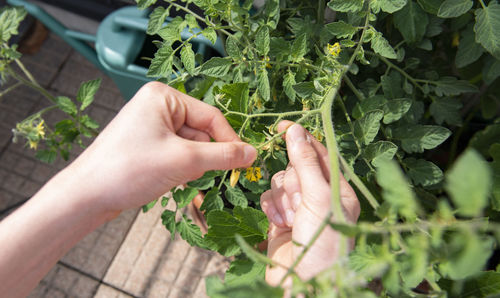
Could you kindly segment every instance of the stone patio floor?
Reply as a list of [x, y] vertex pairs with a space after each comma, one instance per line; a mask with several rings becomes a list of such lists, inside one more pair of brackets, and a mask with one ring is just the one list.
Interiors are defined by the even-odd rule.
[[[161, 224], [161, 207], [157, 206], [147, 213], [137, 210], [127, 210], [114, 220], [106, 224], [84, 238], [58, 262], [29, 297], [205, 297], [204, 277], [215, 274], [222, 276], [229, 263], [226, 259], [211, 252], [191, 247], [177, 236], [172, 240], [169, 233]], [[46, 164], [37, 160], [34, 156], [34, 151], [27, 148], [24, 143], [13, 143], [11, 130], [17, 122], [48, 105], [48, 101], [30, 88], [21, 87], [0, 99], [0, 220], [13, 211], [27, 200], [49, 179], [78, 155], [83, 149], [76, 148], [71, 154], [71, 160], [67, 162], [59, 158], [54, 164]], [[90, 115], [104, 127], [109, 122], [125, 103], [114, 83], [95, 67], [55, 35], [51, 34], [36, 54], [23, 56], [22, 60], [38, 81], [54, 95], [62, 95], [74, 98], [81, 82], [101, 77], [103, 81], [94, 103], [90, 108]], [[53, 124], [61, 114], [51, 112], [47, 117], [46, 121]]]

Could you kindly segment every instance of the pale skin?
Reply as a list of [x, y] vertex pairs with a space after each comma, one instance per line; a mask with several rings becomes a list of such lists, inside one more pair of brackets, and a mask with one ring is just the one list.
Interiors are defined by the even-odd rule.
[[[26, 203], [0, 223], [0, 293], [6, 297], [25, 297], [64, 254], [68, 252], [77, 242], [101, 225], [113, 219], [123, 210], [139, 207], [159, 197], [174, 187], [201, 177], [205, 171], [250, 167], [256, 157], [256, 149], [241, 141], [225, 119], [219, 110], [160, 83], [154, 82], [143, 86], [90, 146], [71, 164], [55, 176]], [[272, 195], [263, 195], [263, 208], [270, 218], [271, 226], [269, 245], [270, 256], [284, 264], [290, 264], [290, 258], [297, 254], [290, 245], [291, 237], [301, 241], [310, 237], [322, 213], [308, 212], [317, 208], [329, 208], [324, 198], [329, 198], [328, 180], [325, 171], [325, 151], [321, 144], [300, 141], [300, 134], [287, 133], [287, 143], [294, 148], [289, 153], [292, 166], [286, 170], [294, 169], [295, 176], [283, 174], [284, 187], [273, 181]], [[285, 208], [291, 204], [290, 199], [278, 191], [280, 187], [290, 194], [301, 192], [301, 202], [294, 209], [293, 223], [276, 223], [276, 212], [272, 213], [271, 205], [285, 218]], [[336, 232], [326, 231], [311, 250], [324, 254], [335, 250]], [[299, 267], [301, 277], [307, 278], [316, 272], [307, 266], [318, 267], [317, 261], [324, 263], [324, 259], [311, 258], [308, 254]], [[359, 205], [356, 200], [344, 206], [348, 219], [351, 211], [354, 221], [359, 213]], [[269, 269], [265, 277], [272, 284], [283, 272]], [[318, 189], [312, 189], [312, 180], [317, 188], [318, 168], [323, 178]], [[351, 189], [345, 181], [340, 186], [350, 194]], [[294, 192], [290, 192], [288, 180], [295, 181]], [[327, 256], [330, 263], [335, 262], [335, 253]], [[291, 123], [281, 122], [279, 129], [283, 130]], [[301, 230], [298, 225], [299, 221], [305, 226]], [[310, 150], [312, 145], [315, 153]]]

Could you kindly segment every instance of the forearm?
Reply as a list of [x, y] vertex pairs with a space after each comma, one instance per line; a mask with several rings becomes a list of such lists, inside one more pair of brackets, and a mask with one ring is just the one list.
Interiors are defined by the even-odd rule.
[[91, 191], [87, 191], [83, 186], [81, 179], [68, 170], [64, 170], [51, 180], [32, 198], [24, 205], [0, 223], [0, 293], [6, 297], [25, 297], [33, 289], [44, 276], [67, 251], [86, 235], [111, 218], [112, 215], [102, 212], [94, 205], [87, 203], [93, 199], [88, 196], [95, 196]]

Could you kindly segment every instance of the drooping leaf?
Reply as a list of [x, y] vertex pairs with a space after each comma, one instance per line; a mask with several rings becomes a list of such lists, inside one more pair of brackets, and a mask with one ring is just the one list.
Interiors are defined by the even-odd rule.
[[423, 186], [428, 186], [436, 184], [443, 180], [443, 172], [438, 166], [431, 162], [423, 159], [407, 158], [402, 161], [408, 167], [408, 175], [415, 184], [419, 184]]
[[59, 96], [55, 98], [55, 99], [57, 106], [64, 112], [70, 115], [75, 116], [77, 112], [77, 108], [75, 104], [71, 99], [65, 96]]
[[374, 143], [369, 144], [365, 149], [364, 153], [364, 157], [369, 161], [371, 161], [372, 166], [378, 167], [379, 163], [383, 161], [387, 161], [392, 159], [396, 153], [398, 148], [394, 143], [387, 141], [379, 141]]
[[325, 25], [325, 29], [330, 33], [335, 36], [339, 38], [352, 38], [352, 37], [358, 30], [357, 28], [350, 24], [343, 21], [338, 21], [336, 22], [332, 22]]
[[180, 41], [181, 39], [181, 32], [185, 29], [186, 23], [184, 19], [179, 16], [177, 16], [160, 29], [158, 30], [157, 34], [162, 38], [165, 45], [166, 46], [170, 46], [176, 41]]
[[293, 61], [300, 61], [308, 51], [307, 44], [307, 38], [306, 34], [302, 34], [295, 39], [292, 44], [291, 50], [291, 54], [293, 58]]
[[482, 157], [473, 149], [469, 149], [459, 157], [450, 170], [446, 174], [446, 184], [445, 188], [450, 195], [452, 200], [458, 209], [458, 213], [465, 216], [476, 216], [480, 214], [482, 210], [487, 204], [492, 182], [490, 169]]
[[183, 213], [181, 220], [176, 223], [176, 231], [180, 234], [181, 238], [188, 242], [191, 246], [195, 246], [199, 247], [204, 248], [205, 246], [204, 238], [202, 236], [201, 231], [198, 225], [192, 223], [190, 219], [188, 219]]
[[200, 210], [205, 212], [207, 213], [213, 210], [222, 210], [224, 207], [224, 203], [220, 195], [219, 190], [216, 186], [209, 191], [205, 194], [202, 205], [200, 206]]
[[194, 74], [195, 66], [195, 55], [192, 49], [192, 45], [189, 43], [182, 47], [182, 48], [180, 52], [181, 58], [181, 60], [187, 72], [192, 75]]
[[184, 189], [178, 189], [173, 193], [173, 197], [175, 201], [177, 204], [177, 208], [182, 208], [188, 205], [198, 193], [198, 190], [194, 188], [188, 187]]
[[285, 75], [283, 81], [283, 88], [285, 92], [289, 99], [292, 103], [295, 102], [296, 94], [296, 93], [293, 87], [296, 84], [294, 72], [288, 71]]
[[471, 9], [473, 5], [473, 1], [469, 0], [445, 0], [441, 5], [438, 11], [438, 16], [442, 18], [451, 18], [458, 17], [465, 13]]
[[378, 184], [382, 187], [383, 191], [382, 195], [385, 201], [386, 201], [403, 216], [409, 220], [413, 220], [415, 218], [418, 208], [413, 192], [411, 189], [409, 184], [398, 165], [395, 161], [384, 161], [379, 162], [376, 175]]
[[361, 140], [366, 146], [373, 141], [379, 130], [380, 126], [380, 121], [382, 120], [384, 113], [382, 110], [375, 110], [365, 114], [362, 118], [359, 119], [354, 122], [354, 133], [357, 138]]
[[457, 126], [462, 124], [462, 120], [461, 116], [460, 111], [462, 104], [457, 98], [438, 98], [432, 102], [430, 106], [429, 110], [431, 114], [436, 121], [437, 124], [441, 124], [445, 122], [451, 125], [457, 125]]
[[267, 55], [269, 51], [270, 39], [269, 33], [269, 29], [267, 26], [263, 26], [257, 31], [255, 39], [255, 43], [257, 51], [262, 55]]
[[401, 143], [403, 150], [409, 153], [419, 152], [423, 152], [425, 150], [432, 149], [438, 146], [442, 143], [451, 135], [451, 131], [446, 128], [438, 126], [428, 125], [416, 125], [412, 126], [406, 127], [401, 127], [394, 130], [394, 138], [399, 139]]
[[200, 73], [209, 76], [213, 77], [220, 78], [224, 77], [228, 72], [232, 64], [232, 60], [228, 58], [213, 57], [201, 66]]
[[211, 27], [208, 27], [204, 29], [201, 34], [207, 38], [212, 44], [215, 44], [217, 40], [217, 34], [215, 30]]
[[228, 55], [234, 59], [240, 59], [242, 58], [242, 54], [240, 49], [239, 48], [237, 40], [232, 36], [229, 36], [226, 40], [226, 51]]
[[373, 37], [371, 40], [371, 46], [375, 53], [376, 53], [384, 57], [391, 59], [396, 59], [397, 57], [395, 50], [392, 47], [387, 40], [383, 37], [381, 33], [377, 32]]
[[196, 180], [187, 183], [188, 186], [191, 187], [195, 188], [199, 190], [204, 190], [213, 187], [213, 186], [215, 182], [215, 177], [219, 176], [221, 172], [217, 171], [206, 171], [203, 176]]
[[410, 44], [420, 42], [426, 32], [426, 28], [429, 21], [427, 15], [421, 8], [414, 0], [408, 0], [406, 6], [402, 9], [394, 13], [394, 22], [395, 26], [401, 33], [406, 41]]
[[3, 10], [0, 15], [0, 41], [8, 42], [12, 35], [18, 34], [18, 28], [21, 22], [25, 17], [27, 13], [23, 8], [17, 7], [10, 7]]
[[169, 77], [172, 71], [173, 53], [172, 48], [168, 45], [164, 45], [156, 52], [148, 70], [147, 75], [149, 77]]
[[258, 87], [258, 91], [262, 98], [266, 101], [270, 100], [270, 88], [268, 74], [267, 70], [265, 68], [261, 68], [258, 72], [257, 77]]
[[77, 94], [77, 101], [81, 102], [80, 111], [82, 111], [90, 105], [94, 100], [94, 96], [95, 94], [98, 90], [100, 86], [102, 80], [100, 78], [98, 79], [92, 80], [85, 82], [81, 84]]
[[476, 34], [476, 41], [480, 43], [486, 50], [496, 58], [500, 60], [500, 35], [497, 33], [500, 32], [500, 5], [495, 1], [491, 1], [486, 8], [480, 8], [475, 11], [475, 18], [476, 22], [474, 26], [474, 30]]
[[150, 35], [153, 35], [157, 33], [161, 28], [165, 20], [169, 13], [170, 12], [163, 7], [161, 6], [155, 8], [151, 14], [150, 13], [148, 27], [146, 33]]
[[232, 187], [228, 184], [230, 183], [225, 183], [226, 187], [225, 195], [227, 200], [234, 206], [236, 206], [247, 207], [248, 203], [246, 198], [244, 194], [241, 189], [236, 186]]
[[361, 10], [363, 6], [363, 0], [332, 0], [328, 3], [328, 7], [335, 11], [346, 12], [357, 12]]
[[171, 234], [171, 239], [174, 239], [176, 231], [176, 222], [175, 220], [176, 212], [167, 209], [163, 211], [161, 216], [162, 222], [162, 223]]

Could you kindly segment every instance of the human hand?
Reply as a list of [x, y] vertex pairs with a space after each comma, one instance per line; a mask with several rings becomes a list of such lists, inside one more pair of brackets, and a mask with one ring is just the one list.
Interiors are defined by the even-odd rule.
[[[278, 131], [284, 131], [287, 127], [286, 138], [288, 154], [290, 162], [286, 170], [279, 172], [272, 177], [271, 189], [261, 195], [261, 205], [263, 210], [269, 218], [270, 224], [268, 239], [268, 256], [279, 264], [289, 268], [301, 253], [328, 214], [330, 209], [329, 159], [327, 149], [303, 128], [299, 125], [289, 121], [282, 121], [278, 126]], [[338, 249], [339, 233], [327, 226], [307, 252], [294, 270], [302, 280], [307, 280], [334, 264], [338, 258]], [[360, 214], [360, 206], [354, 191], [344, 177], [340, 174], [340, 193], [343, 210], [348, 221], [355, 222]], [[272, 285], [277, 285], [286, 273], [286, 268], [276, 266], [267, 268], [266, 275], [267, 282]]]
[[[89, 194], [90, 204], [96, 204], [104, 210], [113, 212], [140, 206], [157, 198], [176, 186], [201, 177], [206, 170], [224, 170], [250, 166], [256, 157], [256, 149], [241, 141], [218, 109], [193, 98], [159, 82], [151, 82], [142, 87], [103, 131], [88, 149], [72, 164], [68, 168], [72, 175], [77, 175], [85, 185], [83, 190]], [[217, 142], [209, 142], [212, 137]]]

